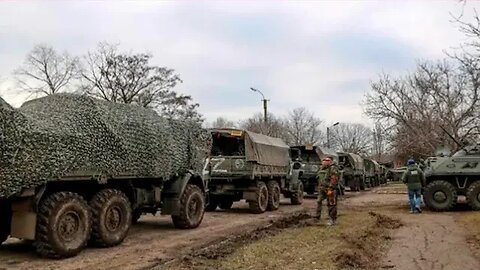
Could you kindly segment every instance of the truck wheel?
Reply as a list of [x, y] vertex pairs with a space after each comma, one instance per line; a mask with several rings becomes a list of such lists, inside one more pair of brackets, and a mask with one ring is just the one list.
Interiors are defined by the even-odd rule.
[[37, 218], [36, 235], [34, 244], [38, 253], [43, 256], [53, 258], [63, 258], [75, 256], [86, 246], [90, 236], [91, 230], [91, 212], [87, 203], [79, 194], [71, 192], [57, 192], [52, 194], [40, 203], [39, 210]]
[[472, 209], [477, 211], [480, 210], [480, 181], [477, 181], [472, 184], [469, 187], [466, 194], [467, 200]]
[[180, 211], [179, 215], [172, 215], [172, 219], [174, 224], [176, 228], [186, 229], [195, 228], [199, 226], [203, 218], [205, 210], [205, 198], [202, 190], [197, 186], [188, 183], [180, 199]]
[[273, 180], [272, 180], [267, 183], [268, 194], [268, 199], [267, 210], [269, 211], [273, 211], [278, 210], [278, 209], [280, 205], [280, 198], [281, 190], [279, 185], [277, 181]]
[[95, 246], [106, 247], [114, 246], [122, 243], [127, 235], [130, 228], [132, 217], [132, 212], [130, 202], [124, 193], [115, 189], [104, 189], [95, 194], [89, 203], [92, 210], [92, 232], [91, 241]]
[[208, 212], [212, 212], [216, 210], [219, 204], [219, 203], [218, 199], [212, 196], [210, 196], [209, 199], [209, 201], [207, 205], [206, 206], [206, 211]]
[[441, 180], [437, 180], [432, 182], [426, 186], [425, 190], [425, 194], [424, 198], [427, 206], [434, 211], [447, 211], [453, 208], [457, 201], [457, 193], [455, 188], [453, 185], [446, 181]]
[[301, 205], [303, 202], [304, 196], [304, 192], [303, 183], [300, 182], [297, 186], [297, 190], [291, 193], [291, 195], [290, 200], [292, 205]]
[[220, 209], [226, 210], [231, 209], [232, 205], [233, 205], [233, 201], [229, 199], [224, 199], [220, 201], [219, 204]]
[[256, 195], [256, 199], [252, 201], [249, 201], [249, 207], [252, 213], [259, 214], [263, 213], [266, 211], [268, 203], [268, 189], [264, 182], [259, 181], [257, 184], [256, 190], [255, 191]]
[[11, 219], [12, 215], [10, 205], [8, 204], [0, 204], [0, 244], [1, 244], [7, 240], [10, 234], [11, 226]]

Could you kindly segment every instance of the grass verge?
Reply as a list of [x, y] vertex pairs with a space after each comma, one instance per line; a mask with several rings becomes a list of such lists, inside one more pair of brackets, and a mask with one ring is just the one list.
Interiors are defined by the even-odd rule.
[[261, 229], [229, 241], [225, 241], [196, 252], [177, 263], [171, 264], [164, 269], [276, 269], [372, 269], [377, 268], [382, 254], [386, 251], [390, 237], [390, 230], [401, 226], [400, 222], [385, 215], [360, 209], [342, 209], [342, 215], [338, 218], [339, 224], [334, 227], [328, 227], [323, 224], [318, 224], [304, 216], [298, 218], [298, 222], [292, 220]]

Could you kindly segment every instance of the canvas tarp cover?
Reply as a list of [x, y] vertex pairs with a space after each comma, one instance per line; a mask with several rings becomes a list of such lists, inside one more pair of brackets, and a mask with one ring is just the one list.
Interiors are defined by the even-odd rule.
[[354, 165], [356, 170], [364, 170], [364, 161], [362, 157], [358, 155], [351, 153], [349, 153], [349, 155], [351, 159], [354, 163], [356, 165]]
[[289, 146], [281, 139], [268, 136], [248, 131], [245, 131], [245, 152], [247, 161], [254, 161], [261, 165], [278, 166], [288, 166], [289, 162]]
[[333, 150], [329, 148], [325, 147], [316, 146], [316, 150], [317, 154], [320, 158], [323, 158], [327, 156], [330, 157], [332, 157], [334, 161], [336, 161], [338, 164], [338, 154]]

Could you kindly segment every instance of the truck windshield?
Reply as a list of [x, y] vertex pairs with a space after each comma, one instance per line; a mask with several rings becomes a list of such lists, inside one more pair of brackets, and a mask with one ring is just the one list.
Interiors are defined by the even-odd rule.
[[211, 153], [212, 156], [244, 156], [245, 152], [244, 141], [242, 137], [231, 136], [230, 134], [220, 133], [212, 133], [213, 143]]
[[320, 159], [316, 152], [314, 151], [302, 151], [302, 160], [308, 163], [320, 163]]

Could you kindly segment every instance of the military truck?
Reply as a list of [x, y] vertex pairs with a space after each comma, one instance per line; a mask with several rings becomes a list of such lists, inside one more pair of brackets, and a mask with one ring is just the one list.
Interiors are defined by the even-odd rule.
[[249, 205], [251, 212], [257, 214], [278, 209], [280, 205], [280, 194], [290, 199], [292, 204], [301, 204], [303, 200], [304, 187], [299, 178], [302, 176], [301, 163], [289, 157], [289, 147], [280, 139], [244, 130], [234, 129], [211, 129], [213, 142], [211, 154], [207, 160], [205, 174], [208, 178], [209, 200], [206, 211], [214, 211], [218, 207], [229, 210], [234, 202], [244, 199]]
[[364, 165], [365, 170], [364, 168], [365, 174], [364, 172], [365, 186], [368, 187], [373, 187], [378, 186], [376, 170], [375, 169], [375, 165], [373, 160], [366, 158], [363, 159]]
[[333, 161], [338, 165], [338, 155], [333, 151], [327, 148], [314, 145], [310, 145], [306, 145], [296, 146], [292, 146], [291, 149], [299, 150], [300, 154], [301, 163], [303, 164], [302, 169], [303, 174], [300, 179], [303, 184], [305, 192], [310, 195], [314, 194], [317, 190], [318, 181], [317, 178], [321, 165], [321, 159], [327, 155], [333, 158]]
[[75, 256], [89, 243], [101, 247], [110, 247], [122, 243], [132, 224], [144, 213], [156, 214], [160, 210], [162, 215], [171, 215], [175, 227], [184, 229], [197, 228], [203, 219], [206, 197], [206, 184], [201, 174], [204, 161], [208, 154], [211, 140], [209, 134], [197, 125], [161, 118], [154, 111], [131, 105], [117, 104], [77, 95], [60, 94], [29, 101], [16, 110], [0, 98], [0, 150], [0, 244], [10, 237], [32, 240], [38, 254], [48, 257], [59, 258]]
[[364, 172], [364, 163], [363, 158], [358, 155], [352, 153], [338, 152], [340, 170], [342, 171], [342, 176], [344, 183], [344, 185], [349, 187], [351, 191], [359, 191], [365, 189]]
[[372, 161], [374, 165], [374, 170], [375, 176], [374, 183], [375, 181], [375, 186], [379, 186], [380, 184], [384, 184], [384, 174], [385, 176], [383, 169], [382, 171], [382, 167], [376, 160], [372, 160]]
[[465, 146], [450, 157], [432, 157], [427, 159], [427, 166], [425, 170], [426, 184], [424, 191], [424, 202], [432, 211], [447, 211], [452, 209], [456, 205], [459, 194], [465, 196], [468, 203], [473, 210], [480, 210], [480, 143]]
[[381, 164], [379, 164], [379, 176], [378, 174], [379, 179], [379, 183], [382, 184], [386, 184], [387, 182], [387, 177], [388, 169], [385, 165]]

